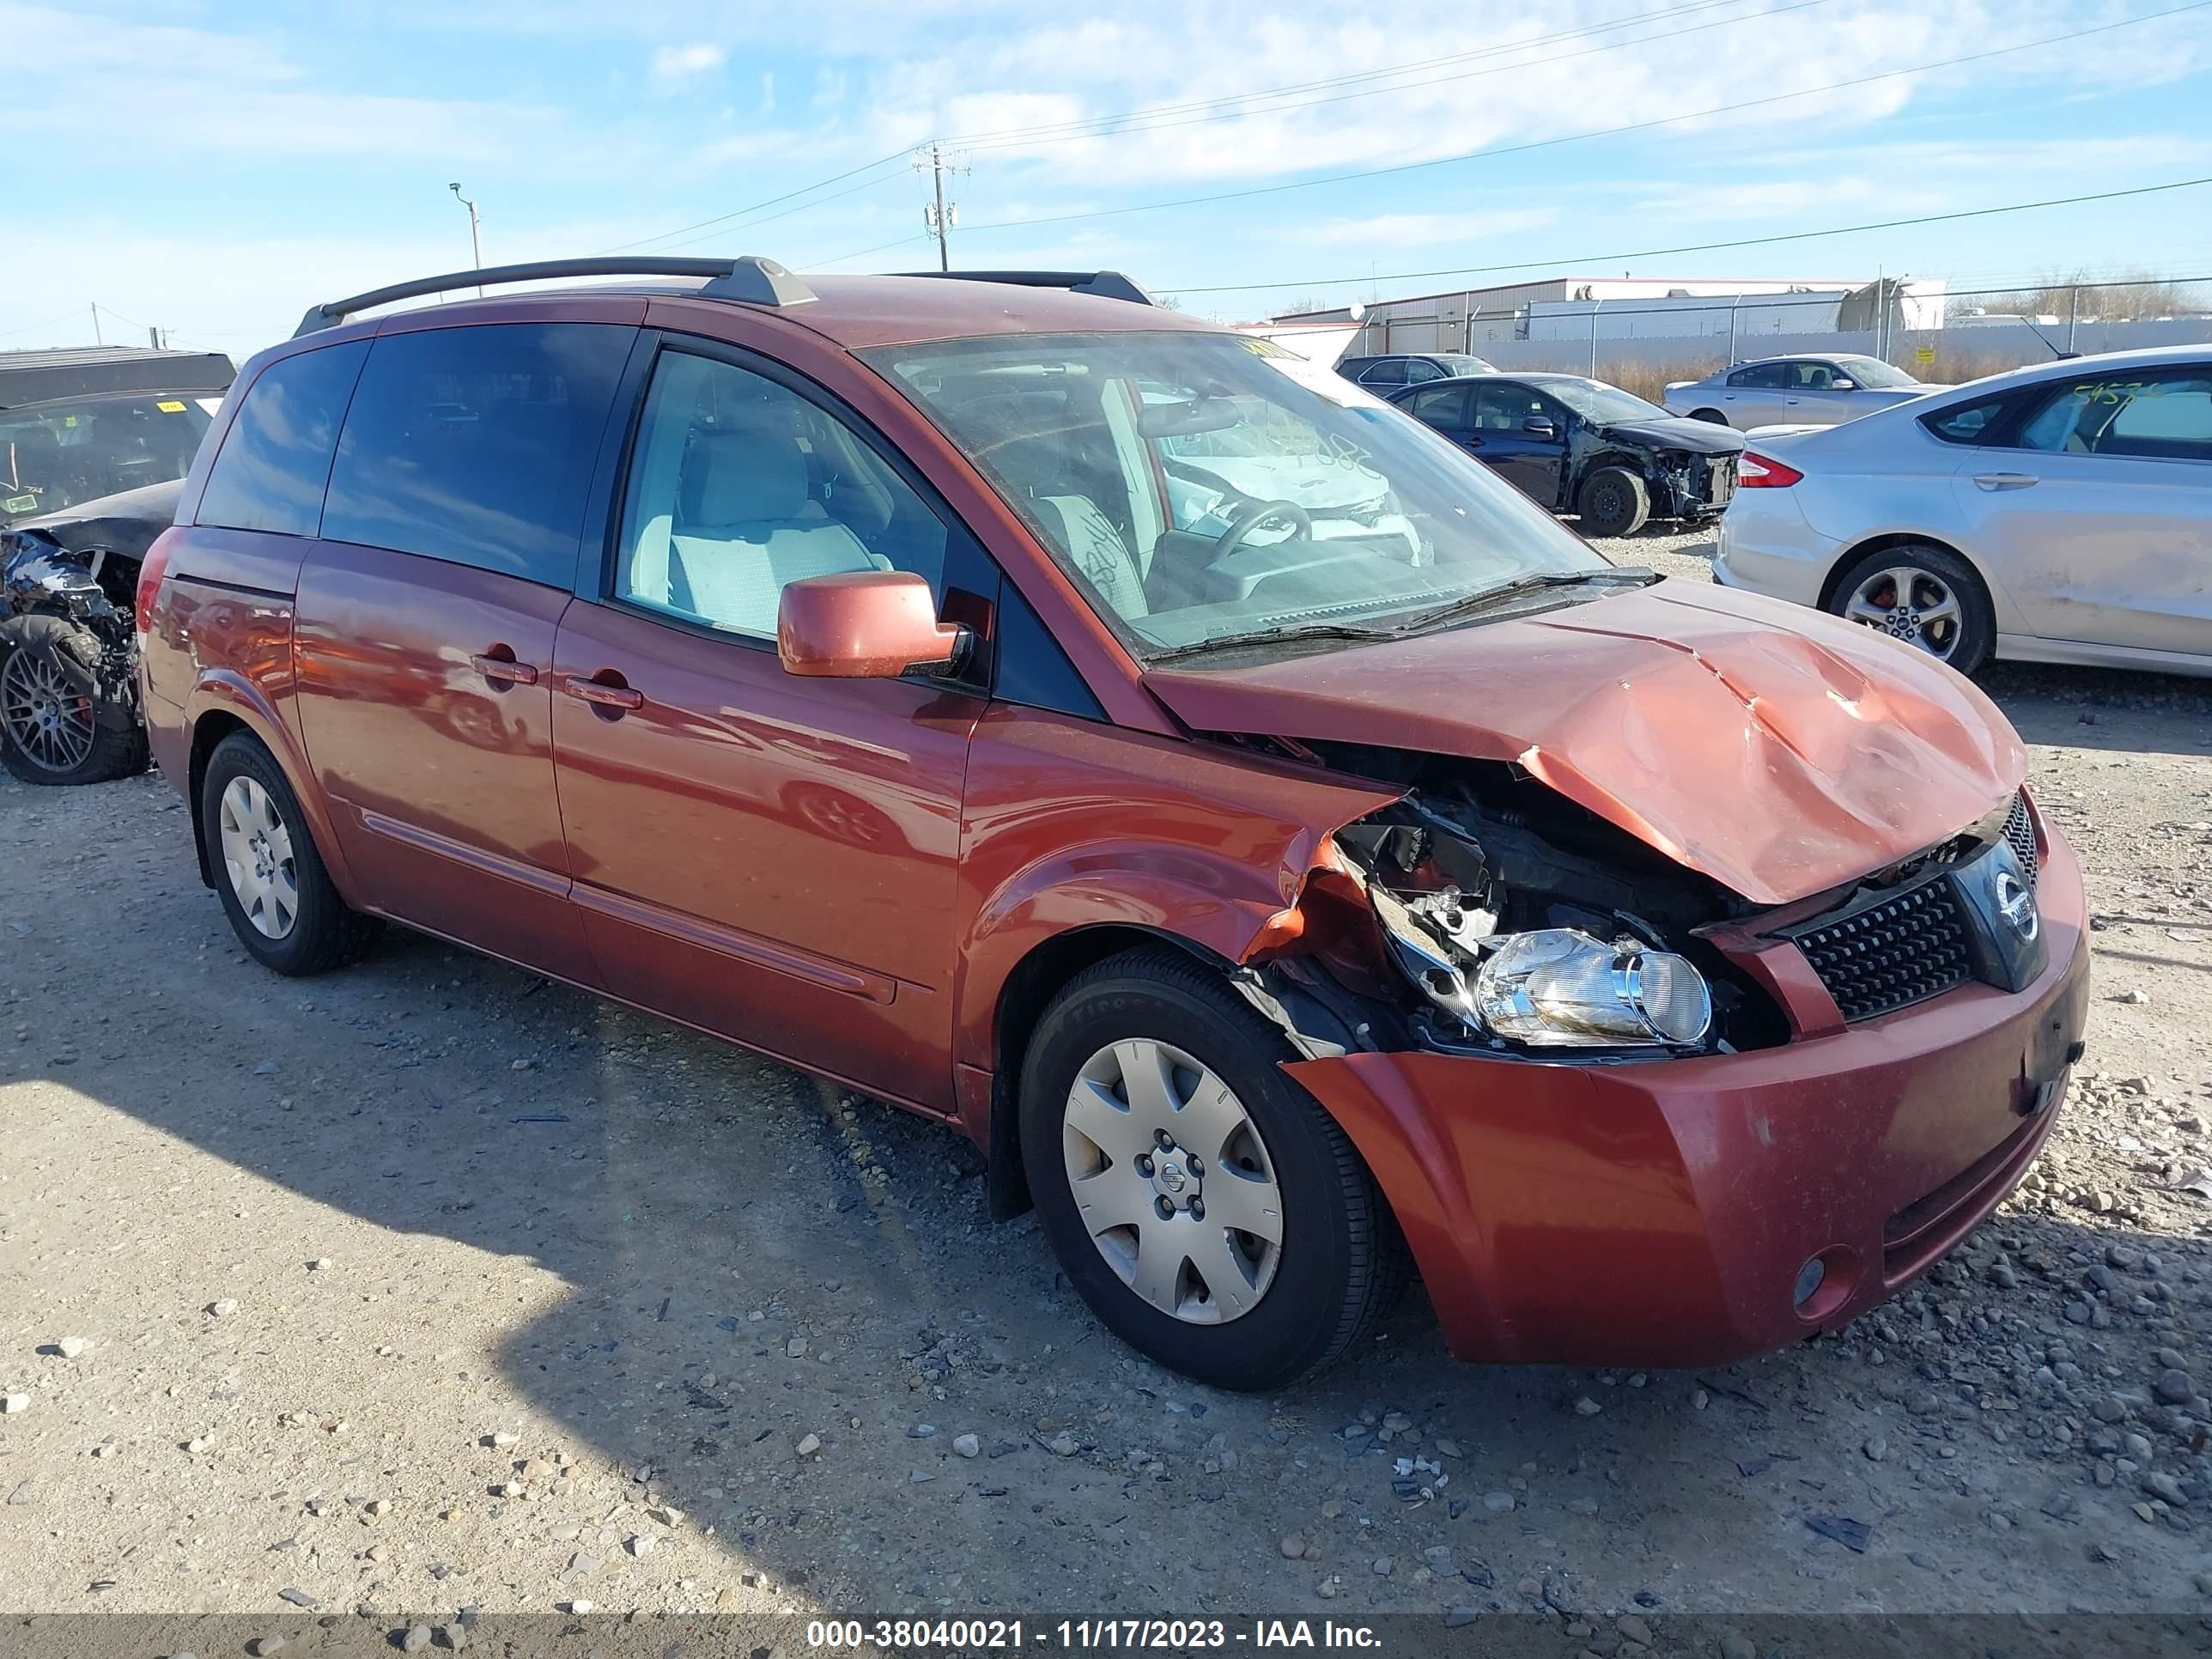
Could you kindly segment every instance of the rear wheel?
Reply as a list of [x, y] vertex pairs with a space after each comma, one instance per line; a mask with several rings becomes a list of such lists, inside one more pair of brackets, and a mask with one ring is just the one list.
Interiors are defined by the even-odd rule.
[[1717, 409], [1707, 407], [1692, 410], [1689, 418], [1725, 426], [1728, 422], [1723, 413]]
[[325, 972], [357, 957], [374, 936], [374, 922], [348, 909], [326, 872], [295, 796], [273, 757], [257, 738], [240, 731], [222, 740], [209, 759], [201, 789], [201, 830], [220, 899], [240, 942], [256, 959], [281, 975], [301, 976]]
[[145, 738], [133, 708], [103, 696], [98, 670], [105, 649], [98, 636], [62, 617], [33, 614], [21, 619], [11, 632], [12, 642], [0, 642], [0, 762], [17, 779], [40, 785], [79, 785], [110, 781], [143, 771], [149, 757]]
[[1578, 503], [1582, 532], [1587, 537], [1613, 538], [1632, 534], [1643, 526], [1650, 516], [1650, 490], [1641, 477], [1622, 467], [1601, 468], [1583, 483]]
[[1279, 1069], [1293, 1054], [1279, 1032], [1197, 963], [1173, 951], [1127, 952], [1080, 974], [1055, 999], [1036, 1027], [1022, 1073], [1020, 1127], [1024, 1168], [1042, 1224], [1072, 1283], [1104, 1323], [1131, 1345], [1167, 1366], [1208, 1384], [1246, 1391], [1277, 1389], [1338, 1358], [1364, 1334], [1405, 1280], [1405, 1253], [1381, 1194], [1340, 1127]]
[[1994, 644], [1994, 616], [1987, 592], [1970, 564], [1948, 550], [1925, 544], [1908, 544], [1870, 553], [1854, 562], [1837, 578], [1827, 606], [1832, 613], [1872, 628], [1929, 653], [1962, 673], [1973, 673], [1988, 659]]

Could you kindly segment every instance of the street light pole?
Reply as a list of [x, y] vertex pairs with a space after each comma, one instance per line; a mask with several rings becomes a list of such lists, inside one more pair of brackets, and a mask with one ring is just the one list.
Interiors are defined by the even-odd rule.
[[[481, 269], [483, 264], [481, 252], [479, 218], [477, 201], [461, 196], [461, 185], [456, 181], [449, 184], [449, 190], [468, 211], [471, 228], [473, 268]], [[480, 285], [477, 291], [479, 298], [483, 296], [483, 289]]]

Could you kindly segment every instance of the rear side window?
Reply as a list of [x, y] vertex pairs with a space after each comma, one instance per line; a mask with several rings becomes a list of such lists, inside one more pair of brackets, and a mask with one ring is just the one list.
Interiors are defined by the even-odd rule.
[[246, 392], [209, 475], [195, 520], [201, 525], [307, 537], [317, 535], [337, 434], [370, 343], [356, 341], [298, 354], [268, 366]]
[[437, 329], [382, 337], [374, 342], [339, 441], [321, 532], [323, 538], [434, 557], [562, 588], [574, 581], [585, 506], [599, 443], [635, 330], [603, 325], [550, 324]]
[[1726, 384], [1731, 387], [1744, 388], [1779, 388], [1786, 384], [1790, 365], [1780, 363], [1769, 363], [1737, 370], [1728, 376]]
[[1924, 428], [1942, 441], [1965, 446], [1978, 446], [1991, 443], [2007, 410], [2008, 401], [2000, 397], [1938, 410], [1919, 418]]

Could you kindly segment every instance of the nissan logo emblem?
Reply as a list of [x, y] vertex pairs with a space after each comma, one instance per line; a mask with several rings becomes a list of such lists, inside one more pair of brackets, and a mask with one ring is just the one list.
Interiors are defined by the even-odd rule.
[[2000, 871], [1995, 878], [1995, 896], [1997, 909], [2007, 922], [2023, 940], [2033, 940], [2038, 933], [2039, 924], [2033, 893], [2010, 871]]

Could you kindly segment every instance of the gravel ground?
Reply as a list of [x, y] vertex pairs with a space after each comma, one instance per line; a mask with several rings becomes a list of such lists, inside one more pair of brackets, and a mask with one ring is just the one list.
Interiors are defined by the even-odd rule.
[[[2025, 1190], [1920, 1286], [1837, 1337], [1723, 1371], [1632, 1374], [1455, 1365], [1418, 1294], [1352, 1362], [1280, 1399], [1200, 1390], [1120, 1348], [1059, 1280], [1034, 1222], [988, 1223], [973, 1152], [943, 1132], [754, 1058], [434, 942], [401, 935], [344, 975], [286, 982], [249, 963], [193, 871], [184, 808], [155, 777], [69, 793], [0, 783], [0, 1549], [13, 1609], [283, 1613], [302, 1604], [394, 1617], [548, 1609], [1309, 1614], [1499, 1607], [1579, 1615], [1863, 1609], [2200, 1610], [2212, 1606], [2212, 711], [2203, 685], [2136, 676], [2000, 667], [1987, 682], [2033, 745], [2034, 783], [2087, 864], [2100, 960], [2087, 1067]], [[1644, 536], [1617, 551], [1702, 580], [1702, 538]]]

